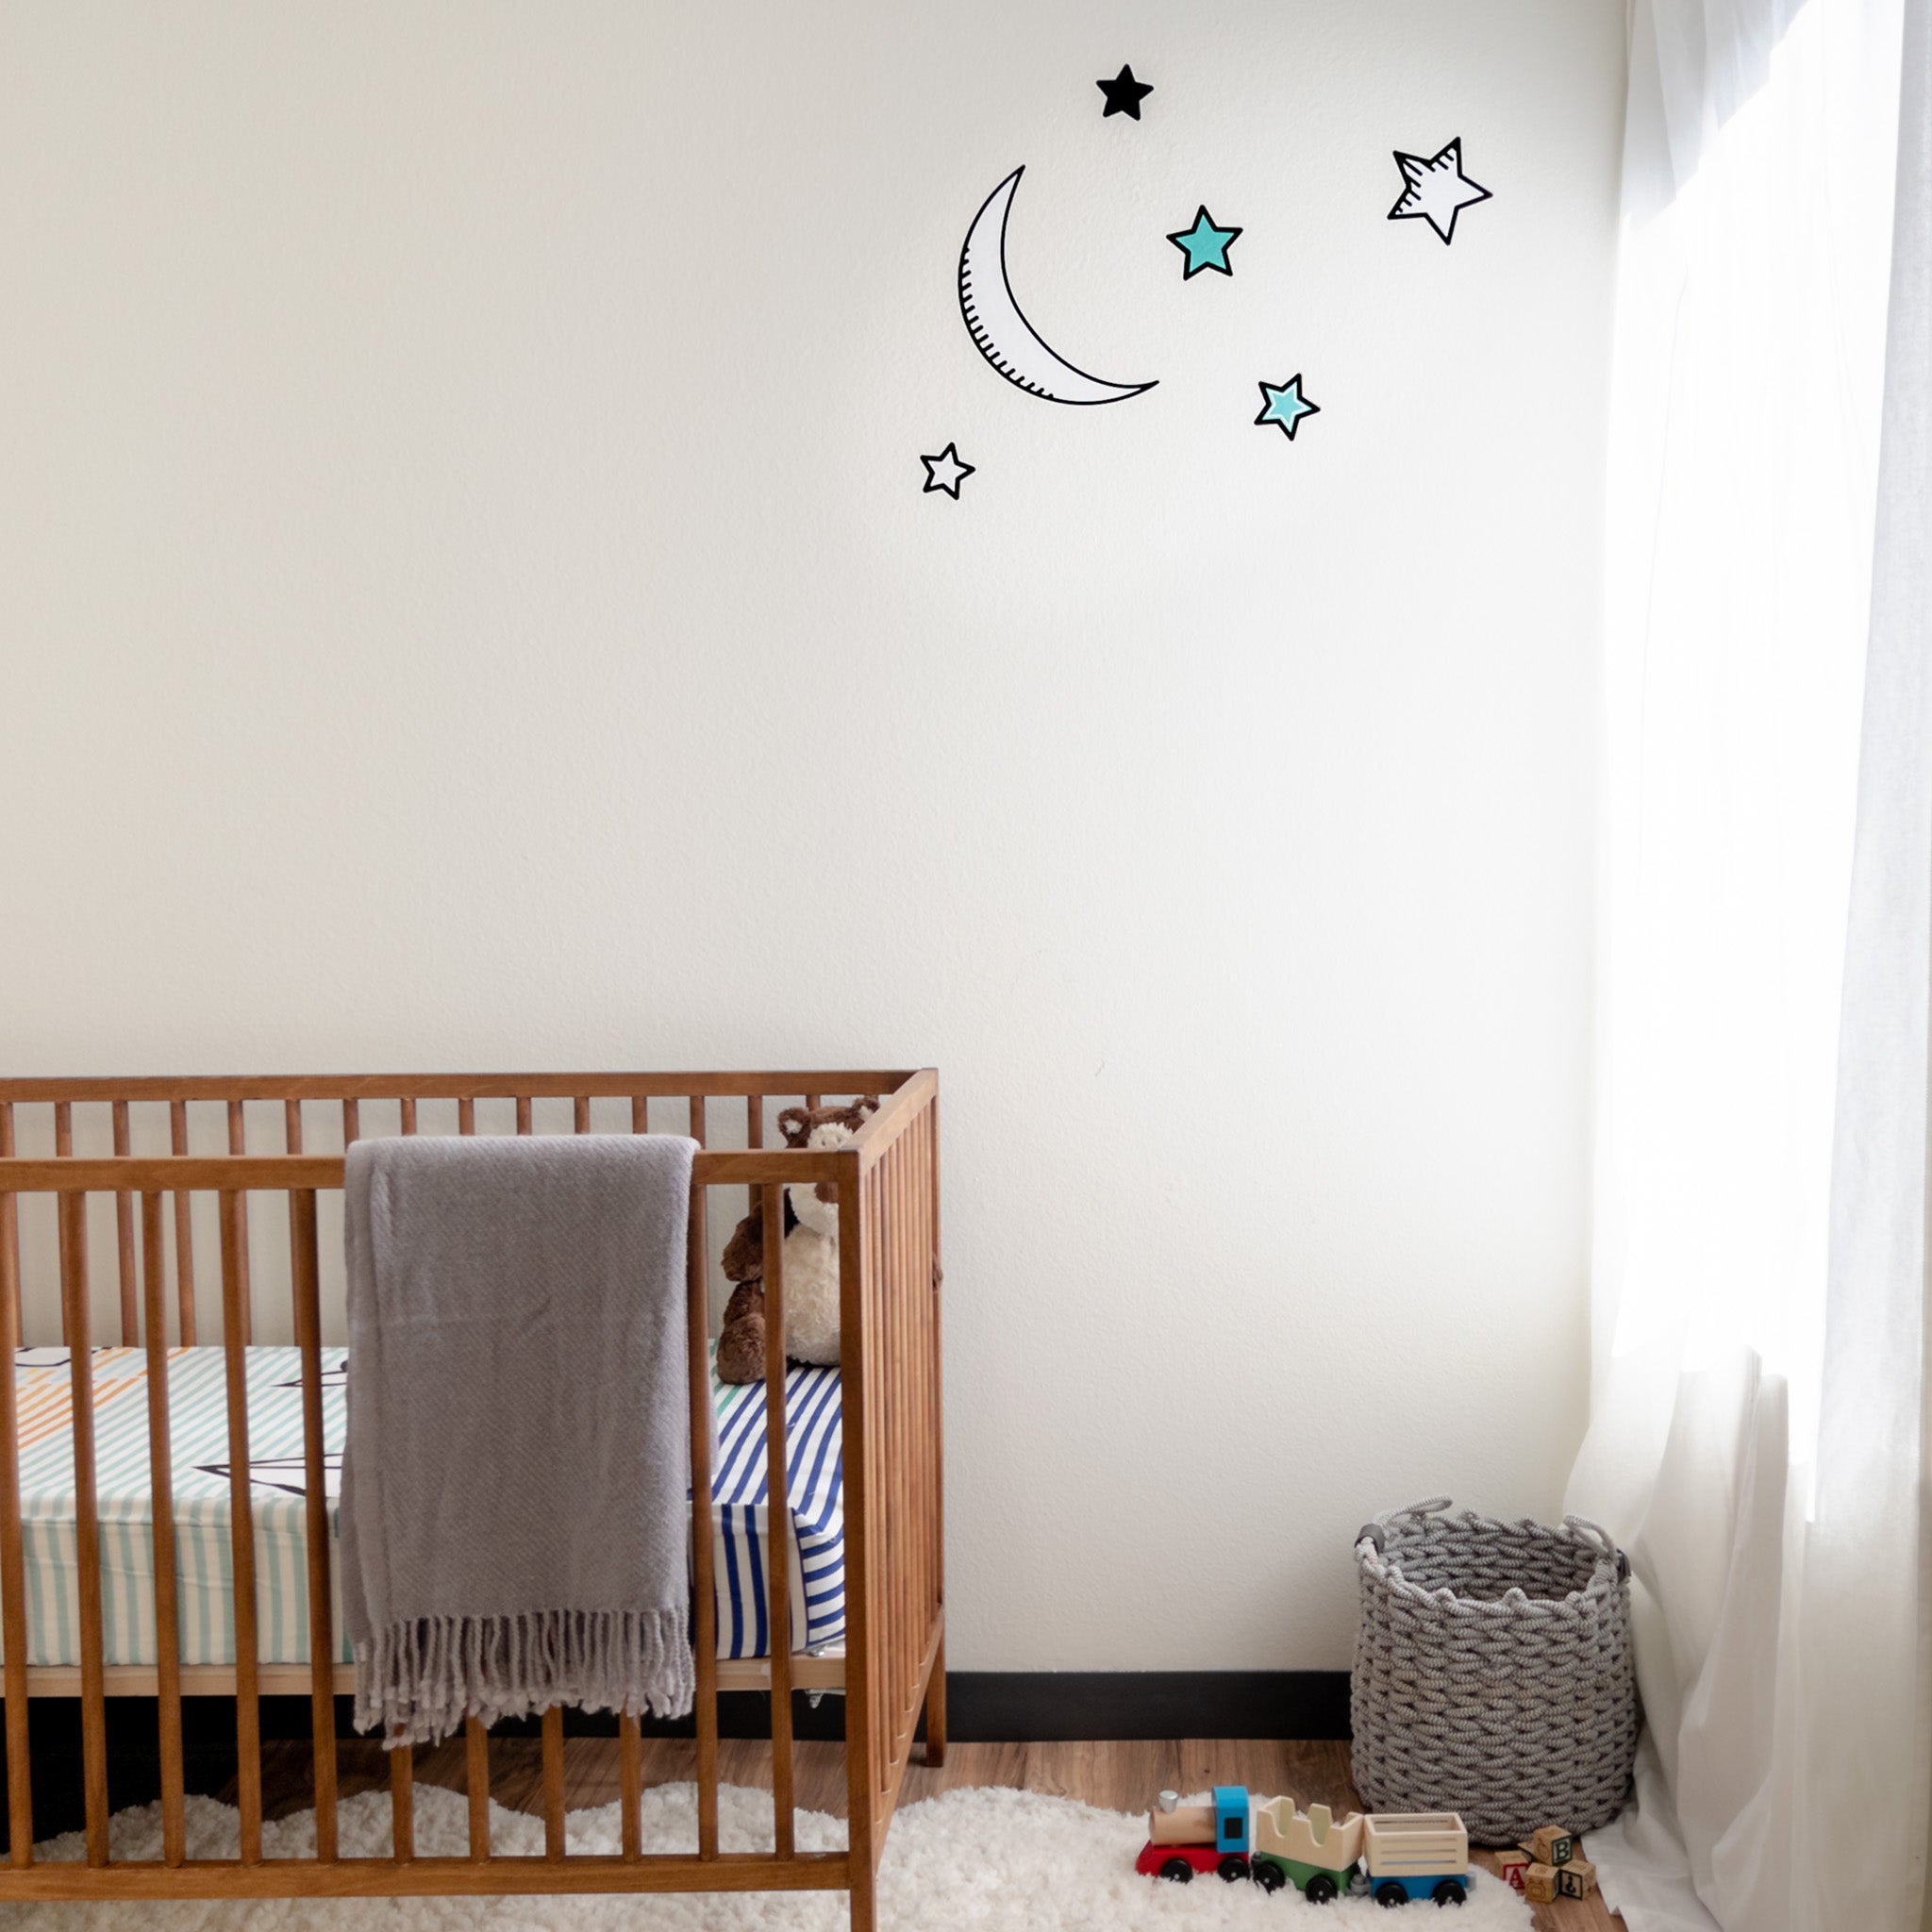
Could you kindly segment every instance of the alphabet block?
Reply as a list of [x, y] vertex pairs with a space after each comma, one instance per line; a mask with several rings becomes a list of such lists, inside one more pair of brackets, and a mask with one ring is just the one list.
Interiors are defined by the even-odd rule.
[[1558, 1868], [1541, 1862], [1533, 1862], [1524, 1868], [1524, 1895], [1532, 1903], [1553, 1903], [1557, 1895], [1557, 1885]]
[[1559, 1896], [1579, 1899], [1590, 1897], [1598, 1889], [1594, 1863], [1585, 1858], [1574, 1857], [1557, 1871], [1557, 1891]]
[[1559, 1867], [1570, 1860], [1575, 1849], [1574, 1835], [1567, 1827], [1551, 1824], [1537, 1829], [1524, 1846], [1535, 1861]]

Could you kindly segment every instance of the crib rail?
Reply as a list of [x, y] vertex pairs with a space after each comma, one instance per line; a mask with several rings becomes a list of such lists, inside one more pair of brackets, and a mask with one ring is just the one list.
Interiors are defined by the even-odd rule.
[[916, 1070], [825, 1071], [779, 1072], [382, 1074], [378, 1074], [134, 1076], [0, 1076], [0, 1101], [50, 1104], [210, 1101], [215, 1102], [513, 1098], [691, 1098], [808, 1095], [812, 1106], [820, 1094], [889, 1094], [917, 1077]]
[[[78, 1581], [78, 1667], [29, 1664], [17, 1392], [10, 1359], [0, 1378], [0, 1619], [9, 1835], [0, 1902], [48, 1897], [335, 1896], [849, 1888], [855, 1929], [872, 1925], [874, 1874], [923, 1705], [929, 1757], [944, 1749], [940, 1422], [937, 1076], [920, 1074], [373, 1076], [268, 1080], [0, 1081], [0, 1334], [9, 1351], [24, 1342], [20, 1200], [44, 1194], [56, 1201], [61, 1339], [69, 1344]], [[509, 1857], [491, 1848], [489, 1737], [473, 1721], [465, 1737], [471, 1844], [465, 1859], [416, 1856], [411, 1752], [391, 1752], [391, 1856], [349, 1858], [339, 1852], [334, 1699], [352, 1678], [336, 1658], [322, 1384], [321, 1223], [340, 1210], [345, 1155], [304, 1151], [305, 1104], [340, 1107], [343, 1147], [360, 1136], [363, 1105], [394, 1102], [401, 1133], [422, 1132], [424, 1102], [457, 1102], [457, 1132], [476, 1132], [479, 1102], [511, 1102], [517, 1133], [535, 1131], [534, 1102], [571, 1100], [571, 1132], [591, 1130], [594, 1101], [627, 1101], [630, 1131], [688, 1130], [698, 1141], [687, 1245], [696, 1668], [697, 1844], [694, 1854], [646, 1854], [641, 1846], [641, 1748], [636, 1721], [619, 1722], [621, 1854], [596, 1857], [567, 1852], [562, 1713], [546, 1712], [541, 1728], [543, 1855]], [[773, 1535], [767, 1578], [773, 1756], [774, 1846], [770, 1853], [728, 1853], [718, 1844], [718, 1695], [747, 1670], [717, 1661], [710, 1504], [708, 1193], [714, 1186], [747, 1187], [766, 1232], [768, 1466], [788, 1467], [784, 1404], [782, 1187], [827, 1183], [839, 1201], [846, 1487], [847, 1644], [843, 1664], [791, 1655], [789, 1537]], [[185, 1845], [181, 1699], [230, 1674], [182, 1663], [173, 1510], [167, 1355], [171, 1324], [184, 1346], [196, 1341], [192, 1202], [215, 1197], [226, 1391], [240, 1859], [189, 1858]], [[249, 1260], [273, 1202], [283, 1199], [290, 1311], [300, 1362], [310, 1663], [266, 1665], [258, 1658], [245, 1357], [255, 1295]], [[125, 1345], [144, 1348], [154, 1526], [153, 1598], [158, 1658], [152, 1670], [105, 1662], [91, 1341], [97, 1315], [88, 1203], [105, 1195], [114, 1203], [113, 1299]], [[804, 1854], [795, 1848], [791, 1690], [837, 1674], [846, 1690], [850, 1852]], [[263, 1858], [259, 1699], [299, 1682], [310, 1697], [317, 1846], [306, 1858]], [[127, 1690], [157, 1697], [164, 1852], [158, 1863], [110, 1857], [105, 1699]], [[35, 1859], [28, 1699], [77, 1690], [80, 1696], [86, 1856], [83, 1863]], [[765, 1108], [776, 1099], [883, 1092], [883, 1106], [851, 1145], [821, 1152], [765, 1146]], [[226, 1107], [228, 1152], [188, 1153], [185, 1108], [212, 1100]], [[129, 1108], [166, 1106], [170, 1153], [133, 1154]], [[248, 1151], [247, 1103], [282, 1103], [282, 1150]], [[20, 1153], [16, 1107], [52, 1106], [54, 1152]], [[75, 1108], [107, 1108], [112, 1153], [75, 1153]], [[741, 1132], [713, 1136], [712, 1100], [741, 1106]]]

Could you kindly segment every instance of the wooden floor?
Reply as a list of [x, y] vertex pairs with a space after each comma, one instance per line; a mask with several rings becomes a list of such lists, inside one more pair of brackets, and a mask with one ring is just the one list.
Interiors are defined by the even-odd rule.
[[[1291, 1791], [1302, 1805], [1325, 1802], [1338, 1811], [1360, 1807], [1349, 1778], [1348, 1745], [1337, 1742], [1186, 1740], [951, 1745], [943, 1768], [930, 1769], [916, 1761], [907, 1770], [902, 1805], [961, 1786], [1004, 1786], [1074, 1798], [1108, 1809], [1142, 1813], [1160, 1789], [1199, 1790], [1216, 1783], [1241, 1784], [1267, 1794]], [[566, 1743], [566, 1803], [573, 1810], [609, 1804], [619, 1797], [616, 1740], [573, 1740]], [[842, 1817], [845, 1811], [845, 1771], [842, 1745], [801, 1742], [795, 1746], [795, 1795], [799, 1807]], [[536, 1741], [498, 1740], [491, 1743], [491, 1792], [497, 1802], [514, 1809], [541, 1812], [541, 1747]], [[312, 1802], [308, 1747], [299, 1743], [264, 1746], [264, 1805], [271, 1818], [300, 1810]], [[1622, 1924], [1594, 1898], [1535, 1907], [1537, 1932], [1622, 1932]], [[724, 1740], [719, 1745], [721, 1780], [749, 1788], [771, 1789], [770, 1743]], [[339, 1745], [341, 1793], [388, 1788], [387, 1761], [379, 1746], [362, 1740]], [[645, 1740], [644, 1774], [647, 1785], [691, 1779], [694, 1747], [689, 1740]], [[415, 1778], [461, 1790], [464, 1785], [464, 1747], [460, 1740], [416, 1753]], [[1141, 1841], [1131, 1833], [1123, 1839], [1122, 1859], [1130, 1863]]]

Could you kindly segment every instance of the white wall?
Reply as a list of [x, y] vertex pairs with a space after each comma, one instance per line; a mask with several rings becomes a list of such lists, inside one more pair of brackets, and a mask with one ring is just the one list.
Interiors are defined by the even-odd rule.
[[[22, 4], [0, 5], [0, 1063], [20, 1072], [934, 1062], [946, 1083], [951, 1658], [960, 1668], [1341, 1666], [1352, 1637], [1349, 1531], [1371, 1511], [1439, 1490], [1504, 1512], [1554, 1510], [1581, 1423], [1596, 542], [1622, 43], [1621, 0], [1304, 0], [1298, 5], [656, 6]], [[952, 282], [967, 220], [1021, 161], [1010, 266], [1032, 319], [1083, 367], [1160, 387], [1106, 408], [1059, 408], [1000, 382], [966, 340]], [[1469, 173], [1495, 191], [1445, 250], [1420, 223], [1390, 223], [1394, 150], [1461, 137]], [[1165, 240], [1200, 204], [1243, 229], [1231, 277], [1183, 278]], [[1292, 443], [1253, 425], [1259, 380], [1301, 371], [1321, 409]], [[1157, 87], [1141, 124], [1102, 117], [1093, 80], [1127, 60]], [[954, 440], [977, 471], [958, 502], [921, 493], [918, 457]]]

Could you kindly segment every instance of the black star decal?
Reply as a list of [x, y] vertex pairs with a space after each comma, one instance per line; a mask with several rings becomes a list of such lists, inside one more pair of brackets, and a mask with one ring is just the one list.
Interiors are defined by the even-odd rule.
[[1112, 80], [1101, 79], [1095, 83], [1107, 99], [1103, 119], [1123, 112], [1138, 122], [1141, 118], [1140, 104], [1153, 90], [1152, 85], [1136, 81], [1130, 65], [1124, 65]]

